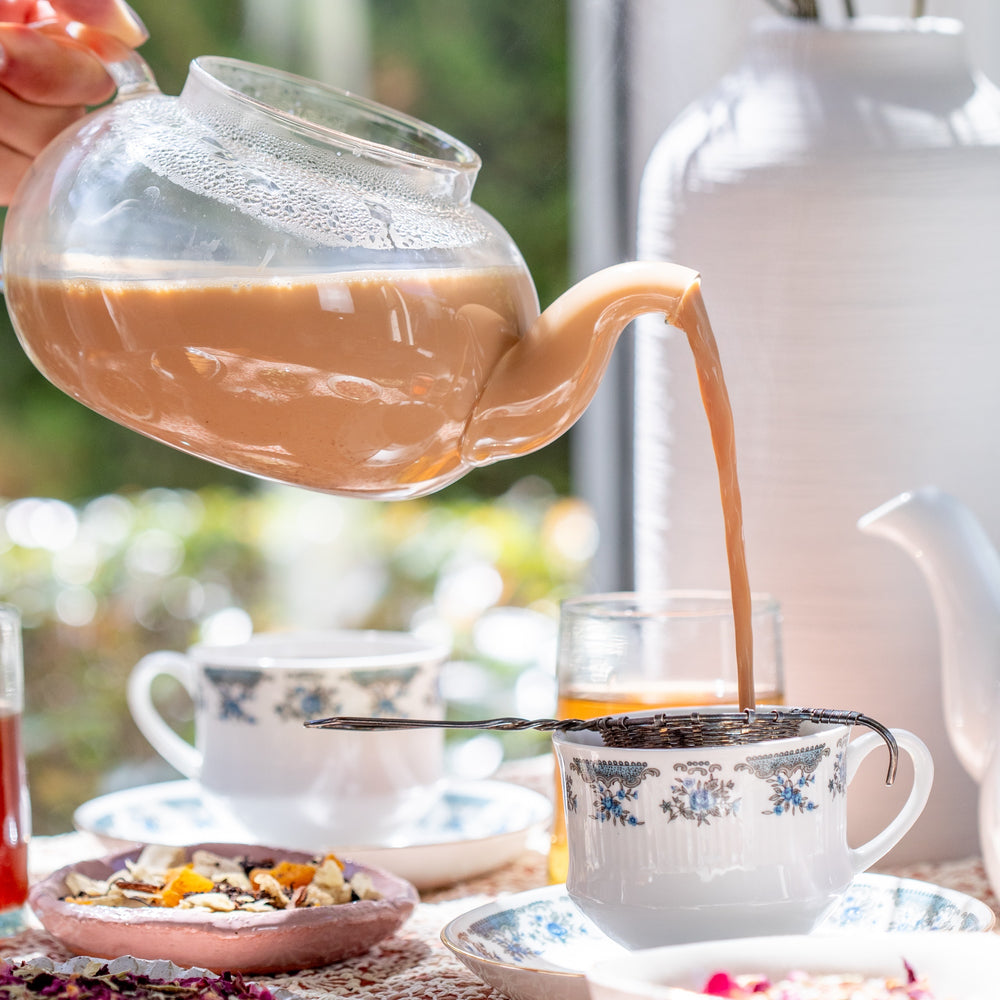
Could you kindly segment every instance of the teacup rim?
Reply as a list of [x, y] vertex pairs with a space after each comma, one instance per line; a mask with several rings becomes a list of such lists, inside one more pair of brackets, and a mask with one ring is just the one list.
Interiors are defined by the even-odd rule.
[[[804, 719], [802, 725], [811, 729], [793, 736], [739, 743], [716, 743], [693, 747], [616, 747], [603, 744], [598, 730], [552, 730], [552, 740], [554, 748], [561, 746], [575, 749], [600, 752], [607, 751], [610, 755], [664, 753], [690, 755], [693, 750], [700, 753], [717, 752], [742, 752], [762, 748], [774, 748], [780, 750], [803, 741], [829, 737], [835, 734], [839, 737], [838, 731], [849, 732], [853, 725], [847, 721], [826, 722]], [[607, 717], [612, 719], [631, 718], [644, 718], [660, 714], [673, 715], [685, 715], [697, 713], [708, 715], [724, 713], [743, 714], [738, 705], [717, 704], [694, 706], [653, 708], [627, 712], [609, 713]], [[781, 706], [768, 706], [776, 711], [782, 711]]]
[[[370, 668], [412, 665], [416, 659], [422, 662], [445, 661], [451, 653], [451, 645], [447, 641], [403, 631], [367, 629], [292, 629], [279, 631], [255, 633], [248, 638], [234, 643], [196, 643], [188, 648], [187, 654], [199, 664], [216, 668], [279, 667], [293, 664], [297, 669]], [[343, 653], [328, 647], [345, 644]]]

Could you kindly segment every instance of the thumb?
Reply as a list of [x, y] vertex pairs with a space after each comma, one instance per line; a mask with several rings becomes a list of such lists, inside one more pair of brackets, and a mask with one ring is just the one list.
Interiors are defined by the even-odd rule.
[[76, 21], [97, 29], [118, 39], [130, 47], [137, 47], [148, 39], [148, 31], [140, 18], [124, 0], [49, 0], [51, 6], [56, 12], [72, 21]]

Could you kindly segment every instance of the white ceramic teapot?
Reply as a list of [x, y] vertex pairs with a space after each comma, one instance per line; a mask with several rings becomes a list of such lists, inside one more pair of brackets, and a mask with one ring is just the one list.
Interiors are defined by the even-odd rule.
[[940, 641], [943, 709], [949, 738], [958, 759], [979, 787], [979, 826], [981, 846], [987, 872], [994, 891], [1000, 891], [1000, 556], [975, 515], [956, 498], [938, 489], [927, 487], [901, 494], [864, 516], [859, 522], [860, 530], [894, 541], [914, 558], [929, 587], [937, 613]]

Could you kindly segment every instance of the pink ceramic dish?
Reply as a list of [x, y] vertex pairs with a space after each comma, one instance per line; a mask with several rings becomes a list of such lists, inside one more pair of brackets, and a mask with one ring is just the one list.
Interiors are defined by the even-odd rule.
[[[366, 872], [383, 898], [332, 905], [257, 913], [247, 912], [220, 913], [189, 909], [151, 907], [129, 908], [65, 903], [67, 873], [74, 870], [95, 879], [104, 879], [141, 853], [138, 847], [132, 851], [78, 863], [58, 871], [32, 888], [28, 902], [47, 931], [77, 954], [109, 959], [127, 954], [142, 959], [166, 959], [182, 966], [197, 966], [217, 972], [269, 973], [293, 971], [320, 966], [359, 955], [398, 930], [410, 915], [419, 897], [412, 884], [385, 871], [345, 861], [345, 877], [359, 870]], [[252, 861], [281, 860], [309, 862], [309, 854], [262, 846], [207, 843], [184, 848], [187, 856], [201, 848], [229, 857], [244, 857]]]

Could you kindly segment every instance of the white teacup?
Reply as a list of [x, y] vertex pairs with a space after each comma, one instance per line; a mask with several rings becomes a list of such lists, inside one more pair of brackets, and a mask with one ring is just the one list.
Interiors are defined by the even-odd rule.
[[[438, 678], [449, 649], [402, 632], [333, 631], [259, 634], [239, 645], [196, 645], [184, 653], [161, 651], [147, 655], [133, 669], [128, 682], [128, 703], [135, 722], [156, 751], [185, 776], [198, 782], [208, 801], [240, 826], [247, 840], [312, 851], [338, 846], [388, 844], [434, 805], [436, 787], [443, 775], [443, 739], [441, 730], [367, 733], [335, 732], [304, 728], [305, 720], [332, 715], [442, 717]], [[153, 681], [164, 674], [181, 682], [195, 703], [195, 746], [183, 740], [162, 718], [150, 697]]]
[[[874, 750], [887, 748], [881, 736], [871, 731], [850, 742], [851, 726], [803, 723], [797, 737], [741, 745], [672, 749], [605, 748], [597, 732], [555, 733], [553, 739], [562, 774], [569, 848], [568, 895], [611, 938], [632, 949], [698, 940], [809, 932], [824, 918], [854, 878], [889, 851], [915, 822], [927, 801], [933, 778], [932, 757], [923, 742], [905, 730], [890, 731], [913, 761], [914, 778], [910, 794], [895, 818], [867, 844], [851, 849], [846, 834], [848, 786], [862, 760]], [[696, 710], [707, 714], [720, 711], [719, 706]]]

